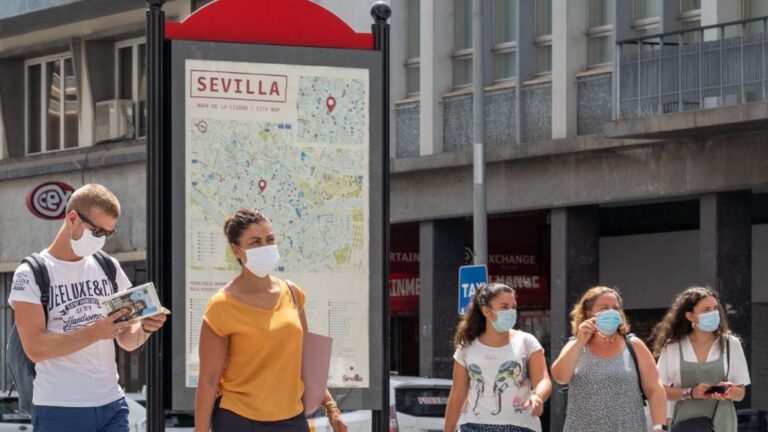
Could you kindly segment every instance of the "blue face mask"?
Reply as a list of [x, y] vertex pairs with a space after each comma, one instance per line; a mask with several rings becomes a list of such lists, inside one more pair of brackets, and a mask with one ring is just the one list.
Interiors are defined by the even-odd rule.
[[492, 322], [493, 327], [499, 332], [507, 332], [515, 326], [517, 318], [517, 309], [507, 309], [509, 310], [493, 311], [497, 314], [497, 319]]
[[698, 325], [701, 330], [705, 332], [715, 332], [719, 328], [720, 322], [720, 314], [718, 310], [717, 310], [706, 313], [703, 313], [698, 315], [699, 320]]
[[598, 313], [596, 316], [596, 326], [599, 331], [603, 334], [607, 336], [613, 335], [617, 330], [619, 326], [622, 322], [622, 318], [620, 313], [614, 309], [610, 309]]

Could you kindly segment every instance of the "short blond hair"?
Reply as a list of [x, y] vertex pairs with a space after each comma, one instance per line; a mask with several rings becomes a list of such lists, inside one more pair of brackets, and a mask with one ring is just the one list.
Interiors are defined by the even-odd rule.
[[120, 217], [121, 208], [117, 197], [107, 188], [103, 185], [92, 183], [83, 186], [74, 191], [67, 204], [67, 213], [73, 210], [84, 213], [88, 212], [95, 207], [116, 219]]

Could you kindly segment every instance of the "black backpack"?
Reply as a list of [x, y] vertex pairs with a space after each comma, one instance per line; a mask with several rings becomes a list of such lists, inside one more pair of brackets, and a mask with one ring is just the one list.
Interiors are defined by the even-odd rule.
[[[24, 351], [14, 322], [13, 326], [9, 335], [6, 350], [6, 364], [14, 386], [18, 393], [19, 411], [31, 415], [32, 411], [32, 403], [33, 381], [36, 374], [35, 369], [35, 363], [31, 361]], [[44, 259], [36, 253], [24, 258], [21, 262], [27, 264], [31, 269], [36, 283], [40, 289], [41, 297], [41, 302], [44, 312], [46, 325], [48, 321], [48, 312], [50, 279]], [[93, 255], [110, 282], [114, 291], [118, 290], [116, 281], [117, 271], [116, 266], [108, 254], [100, 251]]]

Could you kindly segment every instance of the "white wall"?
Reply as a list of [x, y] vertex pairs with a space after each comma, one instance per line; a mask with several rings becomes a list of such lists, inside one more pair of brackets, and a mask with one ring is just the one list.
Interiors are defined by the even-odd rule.
[[[373, 19], [370, 13], [374, 0], [314, 0], [314, 2], [330, 10], [345, 21], [358, 32], [370, 33]], [[392, 1], [386, 1], [391, 5]]]
[[[600, 239], [600, 284], [620, 287], [627, 309], [666, 308], [680, 291], [694, 284], [701, 284], [699, 277], [699, 231], [682, 231], [664, 233], [615, 237], [605, 237]], [[753, 227], [752, 252], [752, 301], [756, 303], [768, 303], [768, 225], [757, 225]]]

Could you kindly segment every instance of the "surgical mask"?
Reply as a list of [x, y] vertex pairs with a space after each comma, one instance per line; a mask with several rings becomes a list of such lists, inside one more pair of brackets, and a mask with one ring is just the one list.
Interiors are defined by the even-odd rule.
[[86, 257], [94, 254], [103, 248], [106, 240], [105, 236], [99, 237], [95, 237], [90, 229], [85, 228], [80, 239], [70, 239], [71, 246], [74, 254], [80, 257]]
[[719, 328], [720, 322], [720, 314], [718, 310], [717, 310], [706, 313], [698, 314], [698, 325], [701, 330], [705, 332], [715, 332]]
[[497, 319], [492, 322], [493, 327], [499, 332], [506, 332], [510, 330], [515, 326], [517, 318], [517, 309], [507, 309], [509, 310], [493, 311], [497, 314]]
[[607, 336], [613, 335], [623, 321], [621, 315], [617, 310], [610, 309], [598, 313], [596, 316], [596, 327], [601, 333]]
[[280, 257], [276, 244], [248, 249], [245, 250], [247, 260], [245, 264], [245, 267], [254, 274], [259, 277], [265, 277], [271, 273], [276, 267]]

